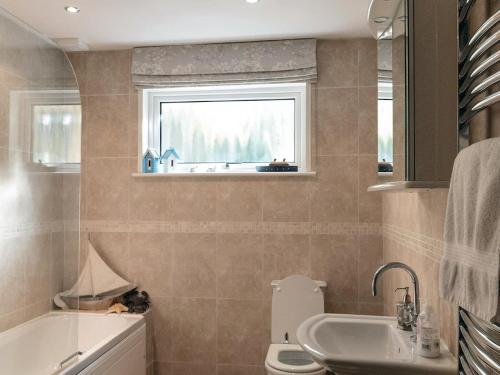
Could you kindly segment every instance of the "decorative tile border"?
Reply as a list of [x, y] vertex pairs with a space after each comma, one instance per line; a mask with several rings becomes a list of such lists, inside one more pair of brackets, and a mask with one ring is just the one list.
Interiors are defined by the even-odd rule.
[[[13, 238], [17, 238], [25, 236], [34, 235], [47, 234], [59, 232], [63, 232], [66, 227], [65, 221], [51, 221], [53, 222], [35, 223], [18, 223], [10, 225], [2, 226], [0, 228], [0, 239]], [[77, 228], [74, 223], [72, 223], [72, 227]]]
[[439, 262], [443, 254], [444, 242], [421, 234], [404, 229], [400, 227], [388, 224], [383, 224], [383, 237], [394, 241], [403, 246], [408, 247], [420, 254]]
[[336, 235], [382, 235], [382, 225], [378, 223], [354, 224], [356, 223], [321, 223], [299, 222], [219, 222], [215, 221], [207, 222], [126, 222], [104, 221], [82, 221], [81, 226], [81, 231], [92, 232], [111, 232], [154, 233], [254, 233], [267, 234]]

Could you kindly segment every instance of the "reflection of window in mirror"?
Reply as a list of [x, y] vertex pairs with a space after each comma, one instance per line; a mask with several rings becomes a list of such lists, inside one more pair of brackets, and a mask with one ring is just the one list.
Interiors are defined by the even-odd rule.
[[14, 115], [10, 125], [12, 131], [10, 142], [29, 152], [29, 158], [28, 162], [53, 168], [57, 171], [66, 172], [79, 170], [81, 143], [81, 107], [78, 91], [70, 90], [41, 90], [39, 91], [17, 91], [11, 93], [11, 111]]
[[393, 157], [393, 110], [392, 87], [392, 83], [388, 82], [384, 83], [379, 83], [378, 112], [378, 152], [379, 172], [385, 173], [394, 171], [392, 167], [394, 162]]
[[54, 104], [52, 105], [32, 105], [32, 112], [31, 154], [33, 163], [54, 164], [75, 164], [80, 163], [80, 135], [81, 129], [80, 122], [80, 105], [62, 104]]
[[393, 93], [392, 60], [392, 39], [385, 40], [379, 39], [378, 44], [378, 171], [380, 175], [388, 174], [392, 174], [394, 162], [393, 157]]

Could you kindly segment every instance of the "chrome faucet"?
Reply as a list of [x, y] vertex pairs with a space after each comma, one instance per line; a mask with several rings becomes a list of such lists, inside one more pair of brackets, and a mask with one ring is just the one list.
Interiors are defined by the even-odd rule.
[[[378, 280], [384, 272], [390, 269], [394, 269], [398, 268], [404, 270], [410, 275], [413, 286], [414, 302], [414, 310], [413, 317], [410, 323], [415, 332], [416, 321], [418, 316], [420, 312], [419, 284], [418, 278], [415, 272], [407, 265], [403, 263], [399, 262], [392, 262], [383, 265], [375, 271], [372, 283], [372, 292], [373, 296], [377, 296], [377, 284]], [[401, 328], [404, 325], [397, 325]]]

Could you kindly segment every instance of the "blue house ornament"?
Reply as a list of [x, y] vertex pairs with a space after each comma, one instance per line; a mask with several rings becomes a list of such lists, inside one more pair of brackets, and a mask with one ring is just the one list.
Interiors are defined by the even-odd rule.
[[181, 159], [180, 158], [175, 149], [175, 148], [171, 147], [166, 150], [163, 154], [160, 159], [160, 164], [159, 168], [161, 172], [166, 173], [169, 171], [173, 170], [176, 166], [177, 162]]
[[150, 148], [148, 148], [143, 158], [143, 173], [157, 173], [159, 169], [159, 165], [160, 157], [156, 149]]

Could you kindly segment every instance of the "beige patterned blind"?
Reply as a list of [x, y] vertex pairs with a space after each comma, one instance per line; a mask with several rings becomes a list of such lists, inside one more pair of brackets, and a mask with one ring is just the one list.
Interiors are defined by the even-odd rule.
[[133, 52], [132, 69], [132, 79], [134, 84], [139, 87], [169, 87], [184, 86], [284, 82], [296, 82], [315, 81], [317, 77], [316, 40], [312, 39], [293, 40], [195, 45], [176, 45], [156, 47], [147, 47], [135, 48]]

